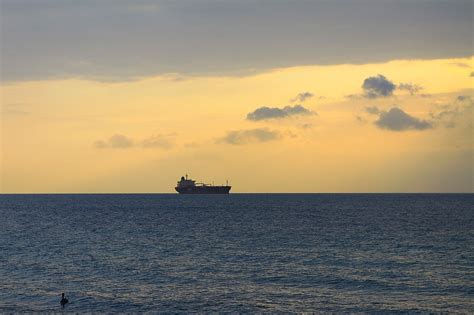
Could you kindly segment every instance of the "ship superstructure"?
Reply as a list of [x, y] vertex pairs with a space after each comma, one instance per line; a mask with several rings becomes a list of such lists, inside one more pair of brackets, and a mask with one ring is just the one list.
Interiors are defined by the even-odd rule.
[[189, 179], [187, 174], [181, 177], [180, 181], [177, 182], [177, 186], [175, 188], [178, 193], [183, 194], [228, 194], [231, 188], [228, 184], [221, 186], [216, 186], [209, 184], [201, 183], [197, 183], [195, 180]]

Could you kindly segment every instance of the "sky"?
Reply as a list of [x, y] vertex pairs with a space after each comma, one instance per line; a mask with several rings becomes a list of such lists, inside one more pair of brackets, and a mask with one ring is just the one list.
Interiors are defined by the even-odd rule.
[[298, 1], [263, 0], [257, 1], [196, 0], [144, 1], [102, 0], [90, 1], [0, 0], [1, 174], [0, 191], [4, 193], [46, 193], [173, 192], [177, 180], [186, 173], [196, 180], [217, 184], [231, 182], [233, 192], [474, 192], [473, 123], [474, 98], [473, 1], [372, 1], [368, 0]]

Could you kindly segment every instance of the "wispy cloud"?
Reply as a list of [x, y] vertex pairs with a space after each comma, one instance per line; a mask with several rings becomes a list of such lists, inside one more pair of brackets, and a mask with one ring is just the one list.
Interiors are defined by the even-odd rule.
[[448, 106], [443, 110], [437, 113], [430, 113], [430, 115], [433, 119], [437, 119], [440, 120], [446, 117], [447, 117], [459, 114], [459, 112], [458, 108], [452, 108]]
[[409, 92], [411, 94], [409, 95], [414, 95], [418, 93], [419, 91], [423, 89], [420, 85], [409, 83], [401, 83], [398, 85], [398, 89], [401, 90], [405, 90]]
[[272, 119], [284, 118], [292, 116], [305, 115], [311, 115], [316, 113], [309, 110], [301, 105], [297, 105], [293, 106], [285, 106], [284, 108], [270, 107], [261, 107], [252, 112], [247, 115], [247, 119], [252, 121], [256, 121]]
[[258, 129], [242, 130], [236, 130], [227, 132], [226, 136], [225, 136], [217, 141], [219, 143], [224, 143], [234, 145], [240, 145], [252, 143], [267, 142], [277, 140], [283, 136], [279, 132], [274, 130], [270, 130], [266, 128], [256, 128]]
[[303, 124], [300, 126], [300, 128], [305, 129], [309, 129], [313, 128], [313, 124], [307, 123]]
[[430, 116], [436, 123], [441, 124], [448, 128], [452, 128], [456, 126], [456, 120], [460, 117], [472, 114], [471, 110], [474, 105], [474, 103], [471, 97], [466, 95], [460, 95], [455, 98], [454, 103], [439, 106], [437, 110], [430, 112]]
[[116, 134], [112, 136], [107, 140], [99, 140], [94, 143], [94, 147], [102, 149], [105, 148], [124, 149], [129, 148], [134, 146], [134, 141], [130, 138], [124, 135], [120, 134]]
[[470, 65], [466, 64], [467, 63], [457, 62], [453, 62], [455, 63], [451, 63], [451, 65], [456, 66], [462, 68], [470, 68]]
[[313, 97], [314, 95], [313, 93], [307, 92], [304, 92], [300, 93], [289, 101], [293, 102], [303, 102]]
[[94, 142], [94, 147], [101, 149], [111, 148], [114, 149], [126, 149], [135, 147], [150, 148], [163, 148], [167, 149], [172, 147], [173, 144], [170, 138], [171, 135], [157, 135], [146, 138], [142, 140], [134, 140], [133, 138], [126, 136], [122, 134], [116, 134], [105, 140], [99, 140]]
[[25, 104], [17, 103], [6, 103], [8, 104], [3, 104], [3, 108], [2, 109], [1, 114], [8, 115], [12, 115], [23, 116], [31, 114], [31, 112], [26, 108], [29, 107]]
[[173, 145], [171, 141], [170, 140], [169, 136], [161, 135], [155, 135], [141, 141], [141, 146], [145, 148], [163, 148], [167, 149], [172, 147]]
[[17, 109], [4, 109], [2, 112], [2, 114], [9, 115], [16, 115], [23, 116], [28, 115], [31, 113], [28, 111]]
[[362, 117], [358, 115], [356, 117], [356, 121], [361, 124], [365, 124], [367, 122], [366, 119], [365, 119]]
[[456, 100], [459, 101], [463, 102], [464, 101], [470, 101], [471, 99], [471, 97], [467, 95], [460, 95], [456, 97]]
[[365, 110], [367, 113], [374, 115], [376, 115], [380, 114], [380, 110], [375, 106], [371, 106], [373, 107], [366, 107]]

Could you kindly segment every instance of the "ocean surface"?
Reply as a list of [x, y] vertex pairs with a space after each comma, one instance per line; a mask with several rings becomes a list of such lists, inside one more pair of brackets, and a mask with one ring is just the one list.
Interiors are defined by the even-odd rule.
[[0, 312], [61, 312], [60, 295], [64, 291], [70, 302], [63, 310], [71, 312], [274, 312], [474, 312], [474, 194], [241, 194], [219, 195], [134, 194], [110, 194], [106, 195], [0, 195]]

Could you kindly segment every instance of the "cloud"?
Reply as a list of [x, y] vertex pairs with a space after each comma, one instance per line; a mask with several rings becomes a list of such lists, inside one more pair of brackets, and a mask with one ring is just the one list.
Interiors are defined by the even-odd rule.
[[358, 115], [359, 116], [356, 116], [357, 123], [358, 122], [362, 124], [365, 124], [366, 122], [366, 120], [362, 117]]
[[313, 97], [315, 95], [309, 92], [301, 92], [303, 93], [299, 93], [296, 97], [291, 99], [290, 101], [293, 102], [298, 102], [296, 101], [302, 102], [306, 101], [308, 99]]
[[419, 119], [410, 115], [406, 113], [402, 110], [396, 107], [392, 107], [388, 112], [382, 111], [379, 116], [379, 119], [374, 122], [379, 128], [394, 131], [417, 130], [422, 130], [429, 129], [433, 127], [431, 122], [424, 120]]
[[449, 122], [445, 122], [444, 124], [446, 128], [452, 128], [456, 127], [456, 124], [454, 122], [450, 121]]
[[[397, 85], [380, 74], [379, 75], [371, 77], [366, 78], [363, 83], [362, 88], [365, 92], [361, 95], [366, 98], [373, 99], [383, 97], [388, 97], [392, 96], [396, 89], [408, 91], [411, 95], [415, 95], [424, 88], [419, 85], [411, 83], [401, 83]], [[357, 98], [359, 95], [349, 95], [345, 97], [352, 98]]]
[[146, 3], [140, 4], [142, 3], [139, 3], [135, 4], [131, 4], [126, 7], [127, 8], [131, 11], [141, 12], [143, 13], [147, 13], [156, 11], [160, 9], [160, 6], [156, 4], [150, 3]]
[[[400, 59], [430, 59], [472, 56], [472, 0], [407, 1], [385, 1], [375, 0], [353, 1], [342, 0], [322, 1], [287, 1], [263, 0], [258, 7], [254, 1], [220, 1], [216, 0], [174, 1], [137, 0], [133, 1], [113, 1], [1, 0], [2, 19], [1, 60], [2, 82], [63, 77], [70, 78], [125, 80], [170, 73], [209, 75], [241, 73], [247, 69], [258, 71], [310, 64], [328, 65], [345, 63], [362, 64]], [[237, 58], [234, 53], [243, 47], [253, 47]], [[20, 43], [28, 43], [28, 49], [18, 49]], [[307, 27], [317, 21], [320, 27]], [[329, 46], [327, 29], [331, 30]], [[295, 20], [299, 23], [281, 23]], [[350, 53], [345, 52], [351, 46]]]
[[173, 135], [157, 135], [146, 138], [140, 141], [137, 141], [131, 138], [121, 134], [115, 134], [107, 140], [99, 140], [94, 143], [94, 147], [101, 149], [109, 148], [118, 149], [126, 149], [134, 147], [151, 148], [172, 148], [172, 143], [169, 138], [169, 137]]
[[94, 147], [99, 149], [106, 148], [108, 147], [107, 142], [102, 140], [98, 140], [94, 142]]
[[172, 147], [172, 144], [168, 136], [162, 135], [156, 135], [145, 139], [141, 141], [141, 146], [145, 148], [163, 148], [167, 149]]
[[378, 115], [380, 114], [380, 110], [375, 106], [371, 106], [373, 107], [366, 107], [365, 110], [367, 113], [374, 115]]
[[313, 128], [313, 124], [307, 123], [300, 126], [302, 129], [309, 129]]
[[7, 109], [3, 111], [2, 114], [9, 115], [19, 115], [21, 116], [30, 115], [30, 112], [22, 110], [16, 109]]
[[409, 83], [401, 83], [398, 85], [398, 89], [401, 90], [405, 90], [409, 92], [411, 96], [417, 93], [421, 90], [424, 89], [420, 86], [415, 84]]
[[454, 62], [450, 64], [461, 68], [470, 68], [470, 66], [468, 64], [460, 62]]
[[94, 145], [97, 148], [111, 148], [122, 149], [129, 148], [134, 146], [134, 141], [130, 138], [124, 135], [118, 134], [116, 134], [112, 136], [106, 141], [100, 140], [95, 142]]
[[258, 129], [228, 131], [226, 136], [218, 140], [218, 143], [225, 143], [235, 145], [241, 145], [250, 143], [267, 142], [280, 139], [283, 136], [277, 131], [273, 131], [266, 128], [257, 128]]
[[437, 119], [440, 120], [446, 117], [458, 115], [459, 114], [459, 110], [456, 108], [454, 109], [452, 109], [444, 110], [436, 114], [431, 113], [430, 115], [433, 119]]
[[189, 148], [196, 148], [200, 146], [201, 144], [197, 142], [188, 142], [190, 143], [186, 143], [185, 142], [184, 147]]
[[26, 108], [30, 107], [28, 105], [20, 103], [6, 103], [8, 104], [4, 104], [2, 109], [0, 112], [0, 114], [9, 115], [22, 116], [29, 115], [32, 113]]
[[468, 115], [471, 115], [471, 109], [474, 104], [470, 96], [462, 95], [458, 95], [455, 100], [458, 105], [452, 104], [448, 104], [439, 106], [439, 112], [430, 112], [431, 118], [438, 123], [442, 124], [448, 128], [452, 128], [456, 126], [456, 120], [460, 117]]
[[458, 116], [463, 114], [462, 113], [457, 107], [455, 108], [449, 107], [451, 106], [446, 106], [444, 110], [443, 110], [438, 113], [430, 113], [430, 116], [435, 120], [441, 123], [447, 128], [453, 128], [457, 125], [456, 124], [453, 120]]
[[474, 71], [470, 73], [470, 77], [474, 77]]
[[392, 95], [396, 87], [396, 85], [390, 81], [383, 75], [379, 74], [378, 76], [366, 78], [363, 83], [362, 87], [364, 91], [364, 96], [371, 99], [381, 97], [388, 97]]
[[247, 120], [257, 121], [270, 119], [285, 118], [290, 116], [303, 115], [307, 115], [316, 114], [301, 105], [296, 105], [294, 106], [286, 106], [283, 108], [278, 108], [274, 107], [272, 108], [264, 106], [257, 109], [253, 112], [247, 114]]
[[471, 99], [471, 97], [466, 95], [460, 95], [455, 98], [459, 101], [463, 102], [464, 101], [470, 101]]
[[459, 108], [458, 106], [450, 105], [443, 105], [445, 106], [441, 106], [442, 110], [437, 113], [435, 113], [431, 112], [430, 115], [432, 119], [442, 124], [447, 128], [452, 128], [456, 127], [456, 119], [464, 114], [464, 112], [469, 108]]
[[345, 97], [352, 100], [357, 100], [361, 98], [361, 95], [357, 94], [350, 94], [343, 96]]

